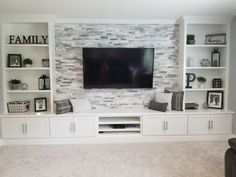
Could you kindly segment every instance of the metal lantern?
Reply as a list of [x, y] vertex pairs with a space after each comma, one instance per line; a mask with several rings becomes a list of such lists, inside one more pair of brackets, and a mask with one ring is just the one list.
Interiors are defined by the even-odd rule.
[[39, 90], [49, 90], [50, 88], [50, 78], [47, 76], [45, 75], [41, 75], [43, 76], [39, 77], [38, 82]]
[[45, 84], [46, 90], [50, 90], [50, 79], [47, 75], [45, 78]]
[[220, 53], [219, 48], [214, 48], [213, 52], [211, 54], [211, 66], [214, 67], [220, 67]]

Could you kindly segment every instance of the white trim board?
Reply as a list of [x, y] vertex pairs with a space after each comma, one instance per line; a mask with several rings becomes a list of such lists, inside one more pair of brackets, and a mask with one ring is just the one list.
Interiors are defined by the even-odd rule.
[[185, 16], [181, 17], [183, 21], [183, 18], [187, 24], [228, 24], [232, 21], [233, 17], [231, 16]]
[[144, 136], [140, 135], [130, 136], [100, 136], [98, 135], [97, 137], [93, 137], [73, 138], [60, 138], [38, 139], [1, 139], [0, 142], [2, 146], [13, 145], [55, 145], [76, 144], [103, 144], [130, 143], [146, 143], [165, 142], [181, 142], [202, 141], [226, 141], [230, 138], [235, 137], [234, 135], [213, 135], [181, 136]]
[[154, 19], [57, 19], [56, 18], [55, 23], [74, 23], [91, 24], [177, 24], [176, 20], [172, 20]]
[[11, 22], [14, 23], [20, 22], [21, 23], [28, 23], [32, 22], [36, 23], [39, 22], [37, 23], [44, 22], [49, 22], [55, 20], [55, 16], [48, 14], [49, 15], [43, 14], [0, 14], [0, 21], [11, 23]]
[[225, 24], [229, 23], [232, 19], [232, 17], [230, 16], [210, 16], [212, 17], [204, 16], [184, 16], [180, 18], [176, 19], [65, 19], [67, 18], [62, 19], [58, 18], [52, 14], [19, 14], [15, 13], [17, 14], [0, 14], [0, 19], [1, 21], [14, 22], [33, 22], [49, 22], [47, 21], [52, 20], [56, 23], [72, 23], [103, 24], [178, 24], [184, 19], [189, 23], [196, 24], [200, 23], [205, 24], [209, 24], [209, 20], [212, 24], [224, 23]]

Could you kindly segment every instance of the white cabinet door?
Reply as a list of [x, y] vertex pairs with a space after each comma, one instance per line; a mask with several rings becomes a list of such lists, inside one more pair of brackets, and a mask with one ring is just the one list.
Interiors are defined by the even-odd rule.
[[143, 135], [163, 135], [164, 133], [164, 116], [143, 116], [142, 122], [143, 124]]
[[87, 137], [96, 136], [98, 132], [98, 118], [96, 117], [81, 117], [77, 118], [74, 118], [75, 130], [74, 136], [79, 137]]
[[193, 135], [198, 135], [209, 134], [210, 127], [209, 126], [209, 115], [189, 115], [188, 126], [188, 134]]
[[26, 125], [26, 137], [29, 138], [45, 138], [49, 137], [49, 119], [47, 118], [27, 118], [25, 119]]
[[25, 129], [25, 122], [23, 118], [2, 118], [1, 126], [2, 138], [26, 138]]
[[222, 115], [212, 115], [210, 116], [211, 124], [211, 132], [209, 133], [214, 134], [231, 134], [232, 132], [232, 115], [228, 114], [224, 114]]
[[50, 117], [50, 127], [51, 133], [50, 131], [51, 137], [73, 137], [74, 133], [73, 128], [74, 130], [73, 125], [73, 118], [69, 117], [62, 117], [56, 118], [52, 117], [51, 119]]
[[165, 134], [168, 135], [187, 135], [187, 116], [185, 115], [177, 115], [175, 116], [166, 116], [166, 122], [167, 122]]

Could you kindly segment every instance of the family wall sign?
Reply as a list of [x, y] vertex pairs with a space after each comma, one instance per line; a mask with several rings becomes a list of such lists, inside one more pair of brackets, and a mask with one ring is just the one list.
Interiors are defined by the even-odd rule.
[[44, 35], [26, 35], [28, 36], [22, 35], [23, 36], [17, 35], [18, 36], [13, 35], [9, 35], [9, 44], [48, 44], [48, 36]]

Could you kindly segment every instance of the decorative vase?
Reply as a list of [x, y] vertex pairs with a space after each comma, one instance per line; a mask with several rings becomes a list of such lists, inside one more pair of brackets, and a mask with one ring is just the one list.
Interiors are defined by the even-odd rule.
[[49, 67], [49, 59], [42, 59], [42, 66], [45, 67]]
[[30, 64], [25, 64], [25, 67], [32, 67], [32, 65]]
[[198, 82], [198, 87], [202, 89], [203, 87], [204, 89], [204, 82]]
[[209, 67], [211, 64], [209, 59], [207, 58], [203, 58], [200, 64], [201, 64], [202, 67]]
[[20, 85], [20, 89], [23, 90], [27, 90], [28, 88], [28, 84], [26, 83], [21, 83]]
[[10, 90], [19, 90], [20, 86], [20, 84], [14, 84], [10, 83], [9, 86]]
[[202, 105], [203, 110], [204, 109], [207, 109], [208, 107], [208, 105], [205, 101]]
[[195, 66], [195, 62], [193, 57], [187, 57], [187, 67], [191, 67]]

